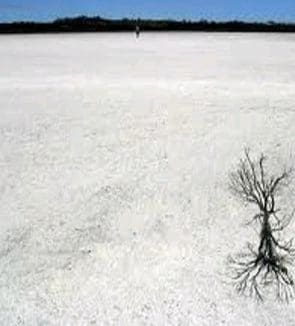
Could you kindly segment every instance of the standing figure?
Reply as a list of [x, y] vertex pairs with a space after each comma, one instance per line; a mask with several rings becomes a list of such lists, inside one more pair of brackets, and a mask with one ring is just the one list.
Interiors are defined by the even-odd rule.
[[140, 29], [139, 25], [136, 25], [136, 31], [135, 29], [136, 34], [136, 38], [139, 38], [140, 34]]

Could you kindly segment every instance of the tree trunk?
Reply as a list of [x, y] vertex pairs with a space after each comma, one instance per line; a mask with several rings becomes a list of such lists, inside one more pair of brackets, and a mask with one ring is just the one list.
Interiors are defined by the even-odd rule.
[[260, 242], [258, 252], [257, 263], [262, 260], [264, 264], [274, 264], [276, 261], [275, 245], [273, 241], [273, 238], [271, 226], [269, 220], [269, 214], [265, 213], [263, 220], [262, 229], [261, 228], [260, 238]]

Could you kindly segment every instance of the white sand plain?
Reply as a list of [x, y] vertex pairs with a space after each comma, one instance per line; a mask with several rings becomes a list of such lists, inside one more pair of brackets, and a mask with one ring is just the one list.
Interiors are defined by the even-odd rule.
[[[161, 325], [295, 326], [295, 303], [281, 305], [270, 297], [263, 304], [238, 296], [227, 279], [226, 258], [244, 247], [247, 241], [256, 237], [255, 232], [244, 225], [248, 210], [232, 199], [226, 187], [227, 176], [241, 155], [244, 146], [250, 146], [255, 154], [263, 150], [271, 156], [273, 169], [285, 163], [294, 164], [295, 138], [295, 34], [265, 34], [147, 33], [137, 40], [132, 33], [112, 34], [0, 36], [0, 325], [124, 325]], [[295, 193], [291, 192], [289, 202], [294, 203]]]

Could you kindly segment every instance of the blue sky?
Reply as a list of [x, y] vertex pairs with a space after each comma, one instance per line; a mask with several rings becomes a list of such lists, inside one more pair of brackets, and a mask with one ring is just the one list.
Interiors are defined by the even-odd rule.
[[148, 0], [144, 1], [138, 0], [25, 0], [0, 0], [0, 21], [29, 20], [50, 20], [60, 17], [82, 15], [98, 15], [106, 17], [130, 17], [192, 19], [201, 19], [199, 18], [222, 20], [236, 19], [247, 20], [264, 20], [291, 21], [295, 22], [295, 0]]

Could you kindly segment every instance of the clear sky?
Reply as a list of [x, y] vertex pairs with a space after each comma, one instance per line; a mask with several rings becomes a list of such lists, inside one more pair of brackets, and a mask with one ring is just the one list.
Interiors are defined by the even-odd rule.
[[160, 18], [191, 19], [202, 19], [230, 20], [232, 19], [265, 21], [270, 20], [295, 22], [295, 0], [148, 0], [144, 1], [140, 0], [0, 0], [0, 21], [29, 20], [51, 20], [60, 17], [82, 15], [110, 17], [118, 18], [123, 17]]

